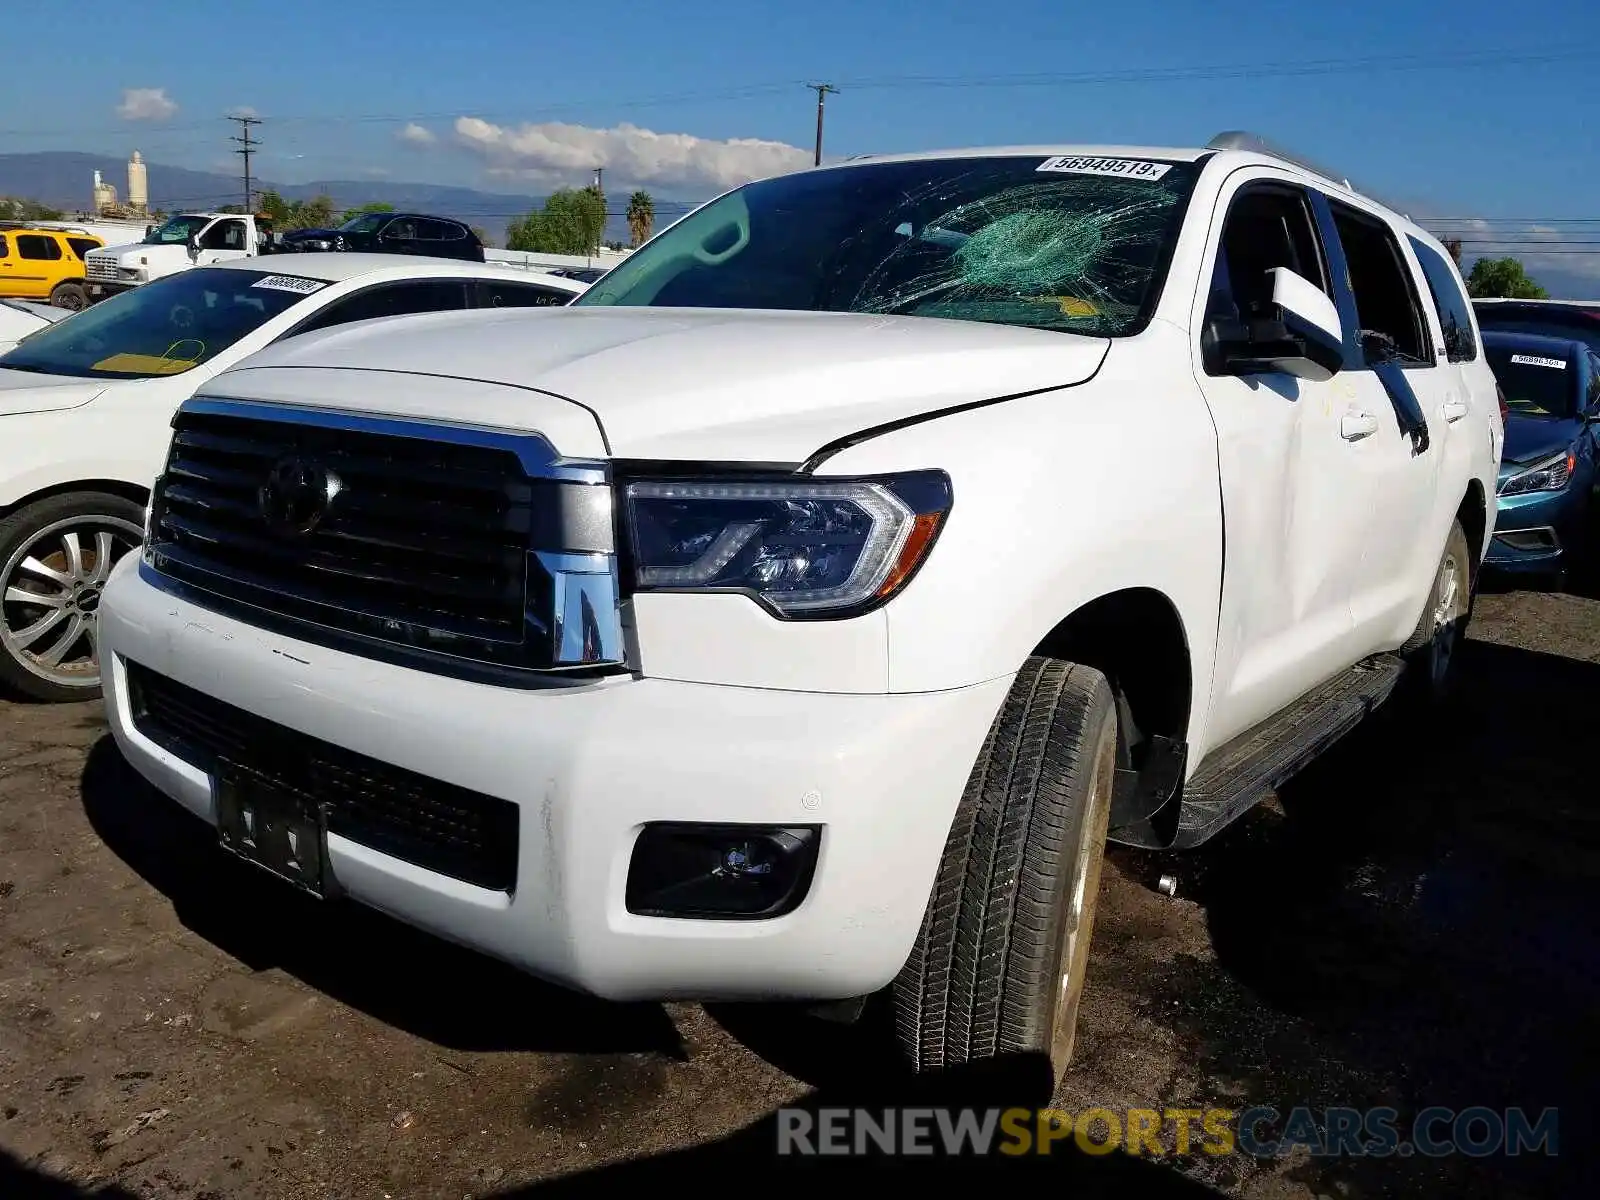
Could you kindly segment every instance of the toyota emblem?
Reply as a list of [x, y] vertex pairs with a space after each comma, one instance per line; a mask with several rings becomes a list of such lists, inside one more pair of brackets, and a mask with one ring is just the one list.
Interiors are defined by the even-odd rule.
[[340, 481], [318, 461], [307, 457], [288, 456], [275, 463], [258, 492], [258, 507], [263, 521], [272, 532], [285, 537], [303, 537], [313, 532], [326, 516], [333, 498], [340, 489]]

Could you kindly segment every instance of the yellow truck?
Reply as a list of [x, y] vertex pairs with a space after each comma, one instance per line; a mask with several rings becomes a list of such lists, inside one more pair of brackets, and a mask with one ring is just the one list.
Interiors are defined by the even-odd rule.
[[83, 309], [89, 301], [84, 282], [86, 270], [85, 257], [89, 251], [104, 247], [104, 239], [89, 232], [36, 227], [23, 223], [0, 223], [0, 298], [46, 300], [55, 306], [73, 310]]

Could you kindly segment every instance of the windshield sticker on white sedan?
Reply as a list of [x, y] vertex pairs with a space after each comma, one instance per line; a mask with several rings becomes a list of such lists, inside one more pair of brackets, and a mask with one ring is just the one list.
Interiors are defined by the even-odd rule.
[[273, 275], [264, 277], [253, 284], [252, 287], [291, 292], [302, 295], [308, 295], [327, 286], [325, 281], [301, 277], [281, 275]]
[[1514, 364], [1531, 365], [1563, 370], [1567, 368], [1568, 363], [1564, 360], [1541, 356], [1517, 354], [1513, 354], [1509, 361]]
[[1047, 159], [1035, 169], [1041, 172], [1049, 172], [1124, 177], [1154, 181], [1164, 177], [1171, 165], [1149, 161], [1087, 156], [1058, 156]]

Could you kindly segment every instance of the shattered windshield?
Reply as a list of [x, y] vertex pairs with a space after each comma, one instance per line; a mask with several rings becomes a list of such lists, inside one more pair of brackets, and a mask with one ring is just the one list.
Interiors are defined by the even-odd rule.
[[1153, 305], [1199, 164], [1099, 158], [1030, 156], [867, 163], [795, 174], [750, 184], [695, 211], [618, 265], [574, 302], [575, 306], [614, 305], [804, 310], [908, 315], [1001, 323], [1106, 336], [1126, 336], [1143, 326]]

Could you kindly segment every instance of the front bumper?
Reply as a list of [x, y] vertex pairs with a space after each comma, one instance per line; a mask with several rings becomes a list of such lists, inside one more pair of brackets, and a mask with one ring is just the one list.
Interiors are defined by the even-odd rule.
[[[477, 888], [330, 833], [328, 863], [348, 895], [401, 920], [512, 963], [542, 978], [611, 999], [833, 999], [866, 994], [888, 983], [904, 963], [918, 930], [957, 802], [1010, 679], [937, 693], [856, 695], [740, 688], [627, 677], [600, 683], [517, 690], [418, 672], [271, 634], [200, 606], [171, 590], [133, 555], [115, 569], [102, 602], [100, 645], [108, 718], [121, 751], [141, 774], [196, 815], [215, 824], [214, 782], [204, 771], [151, 741], [135, 725], [128, 684], [129, 661], [261, 718], [399, 767], [518, 805], [516, 886], [509, 892]], [[633, 844], [643, 824], [657, 821], [823, 826], [820, 856], [809, 890], [796, 910], [772, 919], [735, 921], [644, 917], [626, 911], [625, 884]]]
[[1584, 494], [1576, 487], [1570, 486], [1563, 491], [1522, 494], [1498, 498], [1494, 534], [1484, 563], [1499, 572], [1534, 575], [1555, 573], [1567, 568], [1586, 539]]
[[140, 286], [143, 281], [135, 282], [111, 281], [103, 279], [91, 279], [87, 278], [83, 281], [86, 292], [91, 303], [113, 296]]

